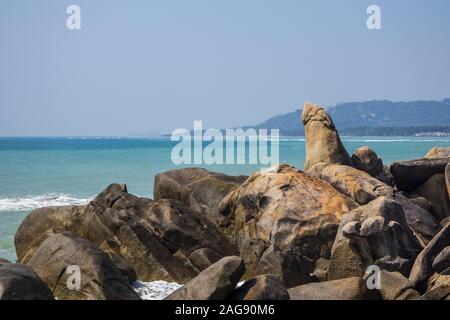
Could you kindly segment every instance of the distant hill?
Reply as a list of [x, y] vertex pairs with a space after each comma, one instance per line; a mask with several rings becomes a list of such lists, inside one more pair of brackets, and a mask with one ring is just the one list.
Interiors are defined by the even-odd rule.
[[[351, 102], [343, 103], [327, 108], [327, 109], [341, 135], [376, 135], [380, 136], [397, 135], [408, 135], [444, 133], [450, 134], [450, 98], [442, 101], [426, 101], [394, 102], [386, 100], [376, 100], [364, 102]], [[300, 119], [302, 110], [295, 111], [275, 116], [255, 126], [243, 127], [246, 128], [251, 127], [259, 129], [280, 129], [280, 134], [288, 136], [300, 136], [304, 135], [304, 129]]]

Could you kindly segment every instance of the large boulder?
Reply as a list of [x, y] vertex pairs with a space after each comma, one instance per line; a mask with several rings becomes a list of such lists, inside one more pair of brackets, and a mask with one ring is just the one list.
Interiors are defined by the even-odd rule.
[[340, 192], [350, 197], [358, 203], [364, 205], [381, 196], [391, 196], [395, 193], [392, 187], [374, 178], [365, 172], [345, 165], [329, 165], [323, 169], [321, 177], [324, 180], [328, 182]]
[[425, 158], [431, 159], [442, 158], [446, 158], [450, 157], [450, 147], [435, 147], [428, 151], [428, 152], [425, 156]]
[[33, 270], [27, 265], [12, 263], [2, 259], [0, 262], [0, 300], [54, 300], [52, 292]]
[[[51, 236], [46, 239], [35, 252], [28, 264], [53, 291], [53, 295], [60, 300], [139, 300], [138, 296], [129, 283], [127, 278], [117, 269], [106, 253], [102, 251], [92, 243], [84, 239], [75, 237], [70, 233], [59, 233]], [[71, 277], [76, 269], [71, 270], [72, 266], [76, 266], [80, 273], [80, 287], [75, 289], [68, 286], [71, 282]]]
[[418, 290], [423, 291], [427, 288], [427, 282], [434, 273], [438, 271], [433, 268], [433, 266], [439, 266], [439, 264], [434, 264], [436, 259], [442, 251], [446, 250], [446, 247], [450, 246], [450, 223], [440, 231], [428, 244], [420, 253], [417, 257], [415, 261], [410, 274], [409, 279], [414, 285]]
[[446, 274], [448, 275], [442, 275], [434, 279], [431, 282], [429, 287], [424, 295], [420, 297], [420, 300], [450, 300], [450, 275]]
[[443, 173], [439, 173], [432, 176], [423, 184], [413, 191], [413, 193], [426, 198], [430, 202], [431, 206], [430, 211], [436, 219], [440, 221], [450, 216], [450, 200], [448, 194], [446, 185], [445, 176]]
[[365, 281], [360, 277], [352, 277], [348, 278], [331, 281], [319, 282], [306, 284], [295, 287], [288, 290], [291, 300], [366, 300], [379, 299], [378, 293], [374, 290], [369, 290]]
[[383, 300], [406, 300], [417, 299], [420, 297], [420, 293], [415, 290], [412, 283], [404, 276], [398, 272], [390, 272], [385, 270], [381, 270], [379, 274], [380, 285], [379, 290], [381, 296]]
[[183, 286], [172, 293], [165, 300], [222, 300], [228, 297], [236, 286], [242, 276], [245, 272], [245, 266], [243, 260], [236, 256], [232, 256], [223, 258], [203, 271]]
[[400, 193], [397, 193], [394, 198], [396, 202], [401, 205], [405, 214], [406, 220], [408, 225], [416, 237], [419, 241], [422, 247], [425, 247], [434, 237], [441, 229], [441, 226], [438, 220], [428, 211], [418, 204], [418, 202], [408, 198]]
[[442, 250], [436, 257], [433, 262], [432, 267], [437, 273], [445, 272], [446, 270], [450, 268], [450, 246], [448, 246]]
[[260, 275], [248, 280], [239, 287], [232, 292], [228, 299], [233, 300], [290, 300], [289, 294], [287, 290], [279, 278], [273, 275]]
[[253, 174], [248, 180], [237, 189], [229, 194], [221, 203], [219, 212], [223, 217], [223, 227], [228, 228], [232, 239], [238, 247], [247, 267], [246, 279], [259, 274], [275, 274], [289, 287], [311, 281], [310, 274], [314, 271], [315, 261], [321, 257], [328, 260], [341, 216], [358, 206], [354, 201], [339, 192], [326, 182], [310, 176], [301, 171], [287, 165], [275, 166], [270, 170]]
[[398, 190], [411, 192], [412, 191], [424, 183], [435, 174], [444, 173], [446, 165], [450, 162], [450, 158], [425, 159], [412, 160], [395, 162], [390, 165], [390, 170], [394, 177], [395, 183]]
[[333, 246], [328, 276], [329, 280], [341, 279], [356, 276], [362, 277], [370, 265], [377, 265], [388, 271], [398, 271], [407, 276], [412, 264], [420, 249], [420, 244], [409, 229], [402, 206], [393, 199], [388, 197], [379, 197], [368, 204], [358, 208], [347, 214], [342, 218], [336, 238]]
[[176, 199], [181, 201], [194, 210], [203, 214], [216, 224], [218, 223], [217, 209], [220, 202], [228, 193], [235, 189], [247, 179], [247, 176], [230, 176], [225, 174], [212, 172], [201, 168], [186, 168], [167, 171], [156, 175], [154, 182], [154, 200], [165, 199]]
[[341, 141], [338, 133], [331, 118], [325, 110], [318, 105], [312, 103], [306, 102], [303, 109], [302, 116], [302, 121], [305, 127], [306, 147], [306, 156], [304, 168], [305, 172], [319, 176], [322, 169], [325, 165], [336, 164], [351, 165], [352, 161]]
[[27, 216], [18, 229], [15, 239], [16, 249], [19, 261], [27, 262], [42, 242], [52, 234], [68, 231], [79, 237], [89, 240], [110, 255], [114, 253], [126, 263], [122, 269], [129, 276], [126, 265], [132, 266], [141, 281], [164, 280], [170, 282], [184, 283], [196, 276], [199, 272], [222, 257], [237, 254], [237, 250], [205, 216], [193, 210], [177, 200], [161, 200], [155, 201], [130, 195], [124, 185], [112, 184], [86, 206], [74, 206], [37, 209]]
[[376, 153], [366, 145], [357, 149], [351, 157], [354, 167], [359, 170], [363, 171], [367, 173], [373, 177], [389, 185], [393, 185], [394, 179], [387, 166], [383, 165], [382, 159], [378, 157]]

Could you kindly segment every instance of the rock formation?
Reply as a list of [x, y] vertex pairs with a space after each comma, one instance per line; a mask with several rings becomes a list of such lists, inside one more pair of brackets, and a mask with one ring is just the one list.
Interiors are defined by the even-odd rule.
[[338, 133], [331, 118], [323, 108], [312, 103], [306, 102], [303, 109], [302, 116], [302, 121], [305, 127], [306, 147], [306, 156], [304, 168], [305, 172], [313, 175], [319, 177], [323, 167], [332, 164], [352, 165], [351, 159], [344, 147], [341, 141]]
[[228, 228], [232, 239], [239, 249], [247, 267], [248, 277], [260, 274], [274, 274], [280, 277], [288, 287], [308, 282], [315, 266], [315, 261], [321, 257], [330, 258], [330, 252], [340, 220], [343, 214], [357, 207], [355, 202], [337, 191], [327, 183], [286, 165], [282, 165], [273, 168], [269, 171], [256, 173], [237, 189], [229, 194], [221, 203], [219, 212], [223, 217], [223, 227]]

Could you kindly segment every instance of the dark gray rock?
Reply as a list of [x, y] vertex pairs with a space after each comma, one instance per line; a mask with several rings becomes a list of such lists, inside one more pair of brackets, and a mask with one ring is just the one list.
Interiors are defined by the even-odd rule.
[[412, 191], [427, 181], [432, 175], [444, 172], [446, 165], [450, 162], [450, 158], [439, 158], [437, 159], [423, 159], [404, 161], [395, 162], [390, 165], [390, 170], [394, 177], [396, 186], [398, 190], [407, 191]]
[[166, 300], [222, 300], [228, 297], [236, 286], [242, 276], [245, 272], [245, 268], [243, 260], [236, 256], [232, 256], [223, 258], [198, 274], [198, 276], [191, 280], [183, 286], [175, 291], [166, 298]]
[[430, 213], [439, 221], [440, 221], [450, 216], [450, 200], [446, 188], [445, 175], [440, 173], [432, 176], [423, 184], [412, 192], [427, 199], [431, 203]]
[[432, 267], [436, 272], [440, 273], [444, 271], [449, 268], [450, 268], [450, 246], [447, 246], [437, 255], [433, 262]]
[[433, 269], [433, 264], [436, 258], [446, 247], [450, 246], [450, 225], [448, 225], [440, 231], [428, 244], [420, 253], [417, 257], [415, 261], [410, 274], [409, 279], [414, 285], [415, 288], [422, 292], [426, 290], [427, 284], [428, 279], [433, 275], [436, 270]]
[[0, 262], [0, 300], [54, 300], [52, 292], [33, 270], [28, 266], [21, 264], [11, 263], [3, 259]]
[[[59, 300], [139, 300], [138, 296], [129, 284], [129, 280], [117, 269], [106, 253], [87, 240], [73, 236], [71, 233], [60, 233], [48, 237], [40, 246], [29, 261], [28, 264], [53, 291], [53, 293]], [[81, 287], [78, 289], [69, 288], [68, 283], [69, 278], [72, 274], [66, 271], [72, 266], [77, 266], [80, 271]]]
[[283, 284], [279, 278], [274, 275], [259, 275], [252, 279], [248, 280], [238, 288], [234, 290], [228, 298], [228, 299], [233, 300], [289, 300], [290, 298], [288, 292]]

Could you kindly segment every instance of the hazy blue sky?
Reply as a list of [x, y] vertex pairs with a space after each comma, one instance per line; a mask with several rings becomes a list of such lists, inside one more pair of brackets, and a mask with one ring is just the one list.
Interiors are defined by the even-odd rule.
[[[440, 99], [450, 96], [450, 1], [446, 0], [371, 0], [310, 1], [290, 0], [171, 0], [120, 1], [81, 0], [0, 0], [0, 135], [124, 135], [154, 131], [169, 132], [178, 127], [192, 127], [194, 119], [203, 120], [206, 127], [223, 127], [257, 123], [279, 113], [293, 111], [307, 99], [327, 106], [344, 101], [379, 99], [403, 100]], [[382, 11], [382, 30], [370, 31], [366, 28], [366, 10], [369, 4], [378, 4]], [[66, 7], [74, 3], [81, 7], [82, 30], [70, 32], [66, 27]]]

